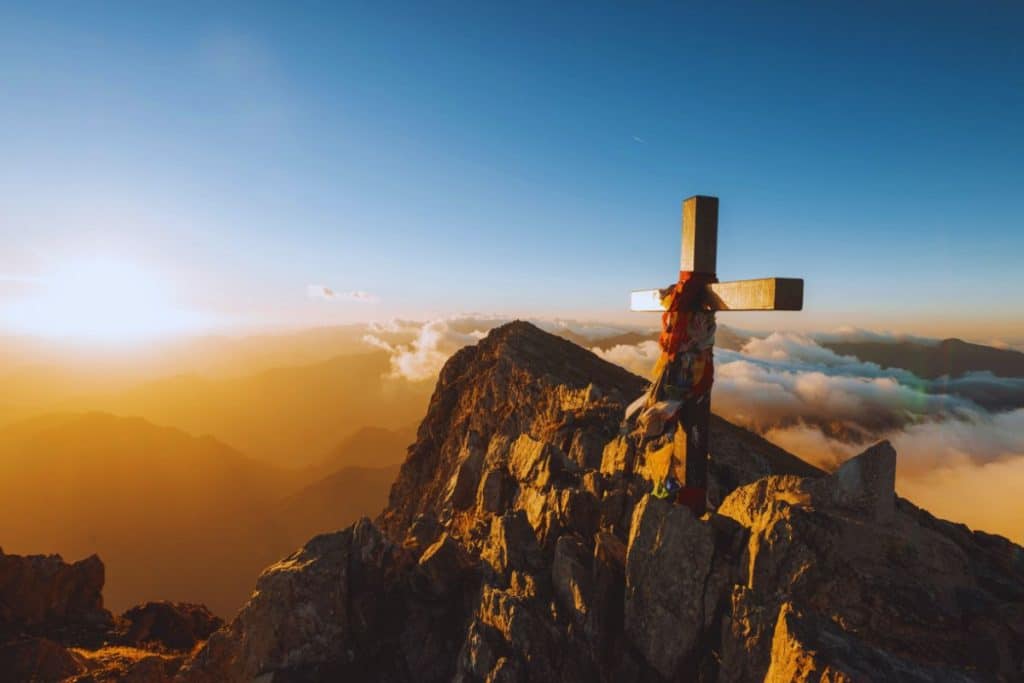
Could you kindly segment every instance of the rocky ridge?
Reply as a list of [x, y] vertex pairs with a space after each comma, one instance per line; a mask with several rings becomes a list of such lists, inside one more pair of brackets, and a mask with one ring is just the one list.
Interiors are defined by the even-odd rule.
[[57, 598], [48, 608], [18, 603], [6, 587], [29, 585], [0, 558], [0, 628], [20, 635], [0, 648], [0, 665], [47, 661], [48, 670], [36, 669], [36, 679], [279, 683], [333, 680], [499, 682], [528, 681], [1013, 681], [1024, 677], [1024, 550], [1006, 540], [935, 518], [894, 495], [896, 452], [883, 441], [829, 475], [718, 417], [712, 419], [711, 513], [697, 520], [687, 509], [650, 496], [650, 474], [661, 466], [666, 444], [621, 431], [622, 408], [642, 391], [646, 382], [572, 344], [519, 321], [499, 328], [449, 359], [439, 378], [431, 403], [381, 516], [316, 538], [263, 572], [249, 601], [231, 622], [219, 629], [183, 606], [147, 606], [115, 620], [101, 606], [102, 566], [91, 560], [70, 574], [60, 560], [29, 560], [49, 568], [43, 592]]
[[711, 496], [716, 511], [697, 520], [685, 509], [650, 496], [649, 475], [665, 445], [619, 432], [622, 408], [644, 389], [643, 380], [527, 323], [505, 325], [451, 358], [442, 372], [425, 418], [380, 518], [318, 537], [262, 574], [250, 602], [179, 671], [180, 681], [303, 681], [326, 680], [433, 681], [845, 681], [878, 680], [915, 681], [1020, 680], [1024, 673], [1024, 552], [1006, 540], [937, 519], [894, 495], [895, 452], [886, 442], [876, 445], [829, 476], [723, 419], [713, 420]]
[[141, 683], [169, 683], [196, 645], [222, 626], [223, 622], [202, 606], [184, 603], [152, 602], [135, 607], [117, 618], [103, 607], [102, 591], [105, 575], [103, 563], [94, 555], [69, 565], [58, 555], [19, 556], [6, 554], [0, 549], [0, 681], [72, 681], [83, 683], [129, 680]]

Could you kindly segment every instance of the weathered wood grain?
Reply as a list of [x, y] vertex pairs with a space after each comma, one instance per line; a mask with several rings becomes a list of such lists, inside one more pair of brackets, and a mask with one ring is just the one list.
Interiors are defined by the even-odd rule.
[[[714, 283], [708, 286], [703, 305], [704, 310], [729, 311], [761, 311], [776, 310], [795, 311], [802, 310], [803, 300], [803, 280], [796, 278], [762, 278], [758, 279]], [[639, 290], [631, 292], [631, 311], [662, 311], [659, 290], [654, 290]]]

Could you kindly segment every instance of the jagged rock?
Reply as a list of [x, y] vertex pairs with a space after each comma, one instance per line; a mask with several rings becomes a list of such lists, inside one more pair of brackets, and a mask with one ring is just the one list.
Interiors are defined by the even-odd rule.
[[824, 681], [834, 681], [838, 683], [855, 683], [859, 681], [884, 681], [914, 683], [966, 683], [983, 679], [965, 671], [917, 663], [860, 642], [855, 636], [838, 628], [830, 621], [801, 613], [789, 603], [785, 603], [780, 610], [772, 644], [770, 665], [764, 680], [773, 683], [800, 683]]
[[[751, 663], [768, 662], [781, 608], [788, 601], [810, 611], [808, 618], [823, 617], [868, 646], [940, 668], [981, 670], [1011, 678], [1022, 675], [1021, 661], [1006, 648], [993, 643], [1018, 642], [1013, 622], [970, 558], [979, 551], [977, 542], [965, 536], [960, 543], [917, 522], [911, 514], [879, 514], [885, 495], [863, 496], [858, 488], [841, 488], [838, 473], [825, 480], [809, 480], [797, 477], [768, 477], [734, 491], [720, 506], [719, 512], [736, 520], [751, 532], [743, 563], [747, 568], [746, 589], [733, 594], [732, 611], [723, 635], [723, 680], [747, 680], [761, 669]], [[1011, 599], [1021, 605], [1020, 588], [1024, 575], [1012, 569], [1000, 579], [1018, 587]]]
[[494, 330], [476, 346], [455, 353], [442, 371], [426, 417], [377, 526], [365, 520], [346, 530], [314, 539], [294, 555], [263, 572], [252, 598], [230, 625], [215, 633], [179, 673], [178, 681], [310, 681], [319, 680], [438, 681], [720, 681], [885, 679], [910, 680], [921, 672], [988, 680], [1024, 680], [1024, 550], [1004, 540], [937, 519], [892, 495], [893, 458], [887, 445], [874, 448], [830, 477], [752, 434], [712, 416], [709, 494], [715, 512], [696, 520], [687, 509], [648, 496], [656, 445], [619, 432], [623, 408], [643, 390], [646, 382], [528, 324], [514, 323]]
[[735, 585], [730, 596], [730, 604], [722, 624], [721, 667], [718, 678], [719, 683], [742, 683], [746, 681], [760, 680], [770, 665], [770, 648], [763, 645], [767, 642], [771, 642], [777, 621], [778, 605], [772, 602], [771, 596], [762, 596], [758, 593], [741, 585]]
[[520, 511], [508, 513], [492, 520], [489, 536], [481, 551], [481, 558], [491, 566], [495, 573], [501, 576], [508, 576], [513, 570], [526, 571], [535, 571], [542, 566], [542, 559], [535, 535], [524, 513]]
[[0, 680], [9, 681], [36, 681], [40, 682], [61, 681], [71, 678], [86, 671], [86, 667], [82, 658], [75, 655], [59, 643], [43, 638], [24, 638], [0, 644]]
[[519, 683], [525, 679], [522, 668], [517, 662], [506, 657], [502, 657], [497, 662], [494, 667], [487, 676], [486, 683]]
[[579, 538], [566, 535], [559, 538], [556, 544], [552, 566], [552, 582], [556, 595], [565, 609], [570, 612], [574, 621], [580, 626], [584, 626], [593, 608], [592, 580], [589, 566], [591, 554]]
[[184, 653], [173, 653], [157, 652], [124, 646], [113, 646], [91, 651], [80, 650], [74, 653], [84, 663], [85, 673], [70, 680], [74, 683], [171, 683], [186, 658]]
[[443, 528], [435, 517], [429, 514], [419, 514], [413, 521], [408, 530], [402, 546], [415, 550], [421, 551], [438, 539], [442, 533]]
[[548, 334], [525, 322], [514, 322], [493, 330], [477, 345], [464, 348], [451, 357], [441, 371], [426, 417], [391, 493], [390, 503], [380, 522], [391, 538], [401, 538], [416, 513], [441, 510], [446, 486], [456, 470], [465, 435], [472, 431], [482, 443], [490, 443], [494, 436], [505, 435], [515, 439], [524, 434], [541, 441], [568, 448], [575, 432], [586, 427], [605, 433], [609, 440], [617, 432], [623, 406], [644, 389], [645, 381], [567, 341]]
[[626, 559], [625, 620], [625, 635], [650, 665], [664, 678], [673, 679], [683, 676], [682, 667], [692, 658], [705, 621], [706, 601], [704, 593], [705, 583], [711, 571], [714, 548], [714, 533], [709, 525], [696, 519], [687, 509], [646, 495], [634, 511]]
[[513, 477], [521, 483], [541, 488], [550, 484], [554, 478], [576, 470], [576, 465], [559, 449], [553, 445], [533, 438], [523, 433], [512, 445], [509, 462], [509, 470]]
[[895, 513], [895, 490], [896, 452], [888, 441], [883, 441], [844, 463], [835, 473], [826, 480], [835, 483], [830, 492], [833, 504], [862, 511], [880, 522], [889, 522]]
[[215, 631], [224, 625], [224, 621], [211, 613], [205, 606], [187, 603], [149, 602], [130, 609], [122, 615], [124, 635], [117, 639], [122, 643], [135, 646], [160, 646], [171, 650], [186, 651], [191, 650], [198, 642], [206, 640]]
[[485, 451], [477, 445], [470, 445], [469, 441], [478, 441], [467, 437], [467, 443], [460, 452], [455, 472], [449, 482], [445, 495], [445, 502], [450, 504], [455, 510], [465, 510], [473, 505], [484, 459]]
[[511, 483], [508, 474], [505, 469], [496, 467], [486, 471], [481, 478], [476, 499], [477, 508], [482, 512], [493, 514], [501, 514], [507, 507]]
[[470, 564], [459, 544], [449, 535], [445, 532], [440, 539], [424, 551], [418, 562], [420, 575], [429, 595], [440, 598], [447, 596], [461, 585], [461, 581]]
[[229, 627], [214, 634], [180, 674], [188, 681], [250, 681], [266, 673], [289, 668], [309, 669], [347, 659], [354, 642], [348, 596], [351, 565], [361, 553], [359, 548], [353, 548], [354, 526], [344, 531], [318, 536], [290, 556], [264, 570], [258, 580], [254, 594]]
[[578, 430], [573, 437], [568, 455], [571, 460], [580, 468], [584, 470], [599, 470], [602, 462], [605, 440], [601, 434], [588, 430]]
[[103, 606], [102, 595], [105, 573], [103, 563], [95, 555], [71, 564], [65, 563], [59, 555], [37, 555], [29, 556], [7, 555], [0, 550], [0, 642], [20, 634], [43, 636], [59, 640], [90, 642], [112, 626], [112, 616]]
[[631, 472], [633, 468], [633, 459], [635, 448], [635, 441], [625, 436], [619, 436], [606, 444], [603, 450], [600, 471], [604, 474], [613, 474], [621, 472]]

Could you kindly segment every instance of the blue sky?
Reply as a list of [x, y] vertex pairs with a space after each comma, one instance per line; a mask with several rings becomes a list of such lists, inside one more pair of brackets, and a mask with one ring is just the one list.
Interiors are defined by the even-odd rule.
[[[668, 284], [678, 268], [680, 200], [694, 193], [720, 196], [720, 277], [801, 276], [808, 282], [805, 313], [731, 317], [747, 327], [828, 328], [843, 324], [982, 339], [1024, 337], [1020, 295], [1024, 288], [1024, 60], [1020, 39], [1024, 8], [1014, 3], [789, 3], [784, 9], [767, 3], [555, 5], [278, 3], [183, 7], [180, 3], [6, 3], [0, 11], [0, 238], [0, 330], [4, 306], [26, 297], [83, 258], [127, 265], [117, 273], [151, 272], [173, 284], [174, 305], [232, 324], [312, 324], [467, 312], [628, 320], [627, 290]], [[308, 298], [309, 284], [370, 293], [370, 302]]]

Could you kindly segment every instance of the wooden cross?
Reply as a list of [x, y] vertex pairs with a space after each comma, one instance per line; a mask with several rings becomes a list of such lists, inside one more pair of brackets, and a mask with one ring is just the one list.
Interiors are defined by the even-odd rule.
[[[708, 285], [699, 304], [700, 310], [729, 311], [801, 310], [803, 301], [803, 280], [792, 278], [765, 278], [759, 279], [715, 283]], [[674, 450], [677, 479], [682, 480], [686, 486], [701, 489], [707, 489], [708, 446], [710, 403], [709, 397], [687, 400], [680, 409], [679, 418], [682, 429], [677, 429]], [[711, 196], [694, 196], [683, 201], [681, 271], [714, 274], [716, 270], [718, 215], [719, 199]], [[659, 311], [663, 309], [659, 289], [635, 291], [631, 293], [631, 311]]]

